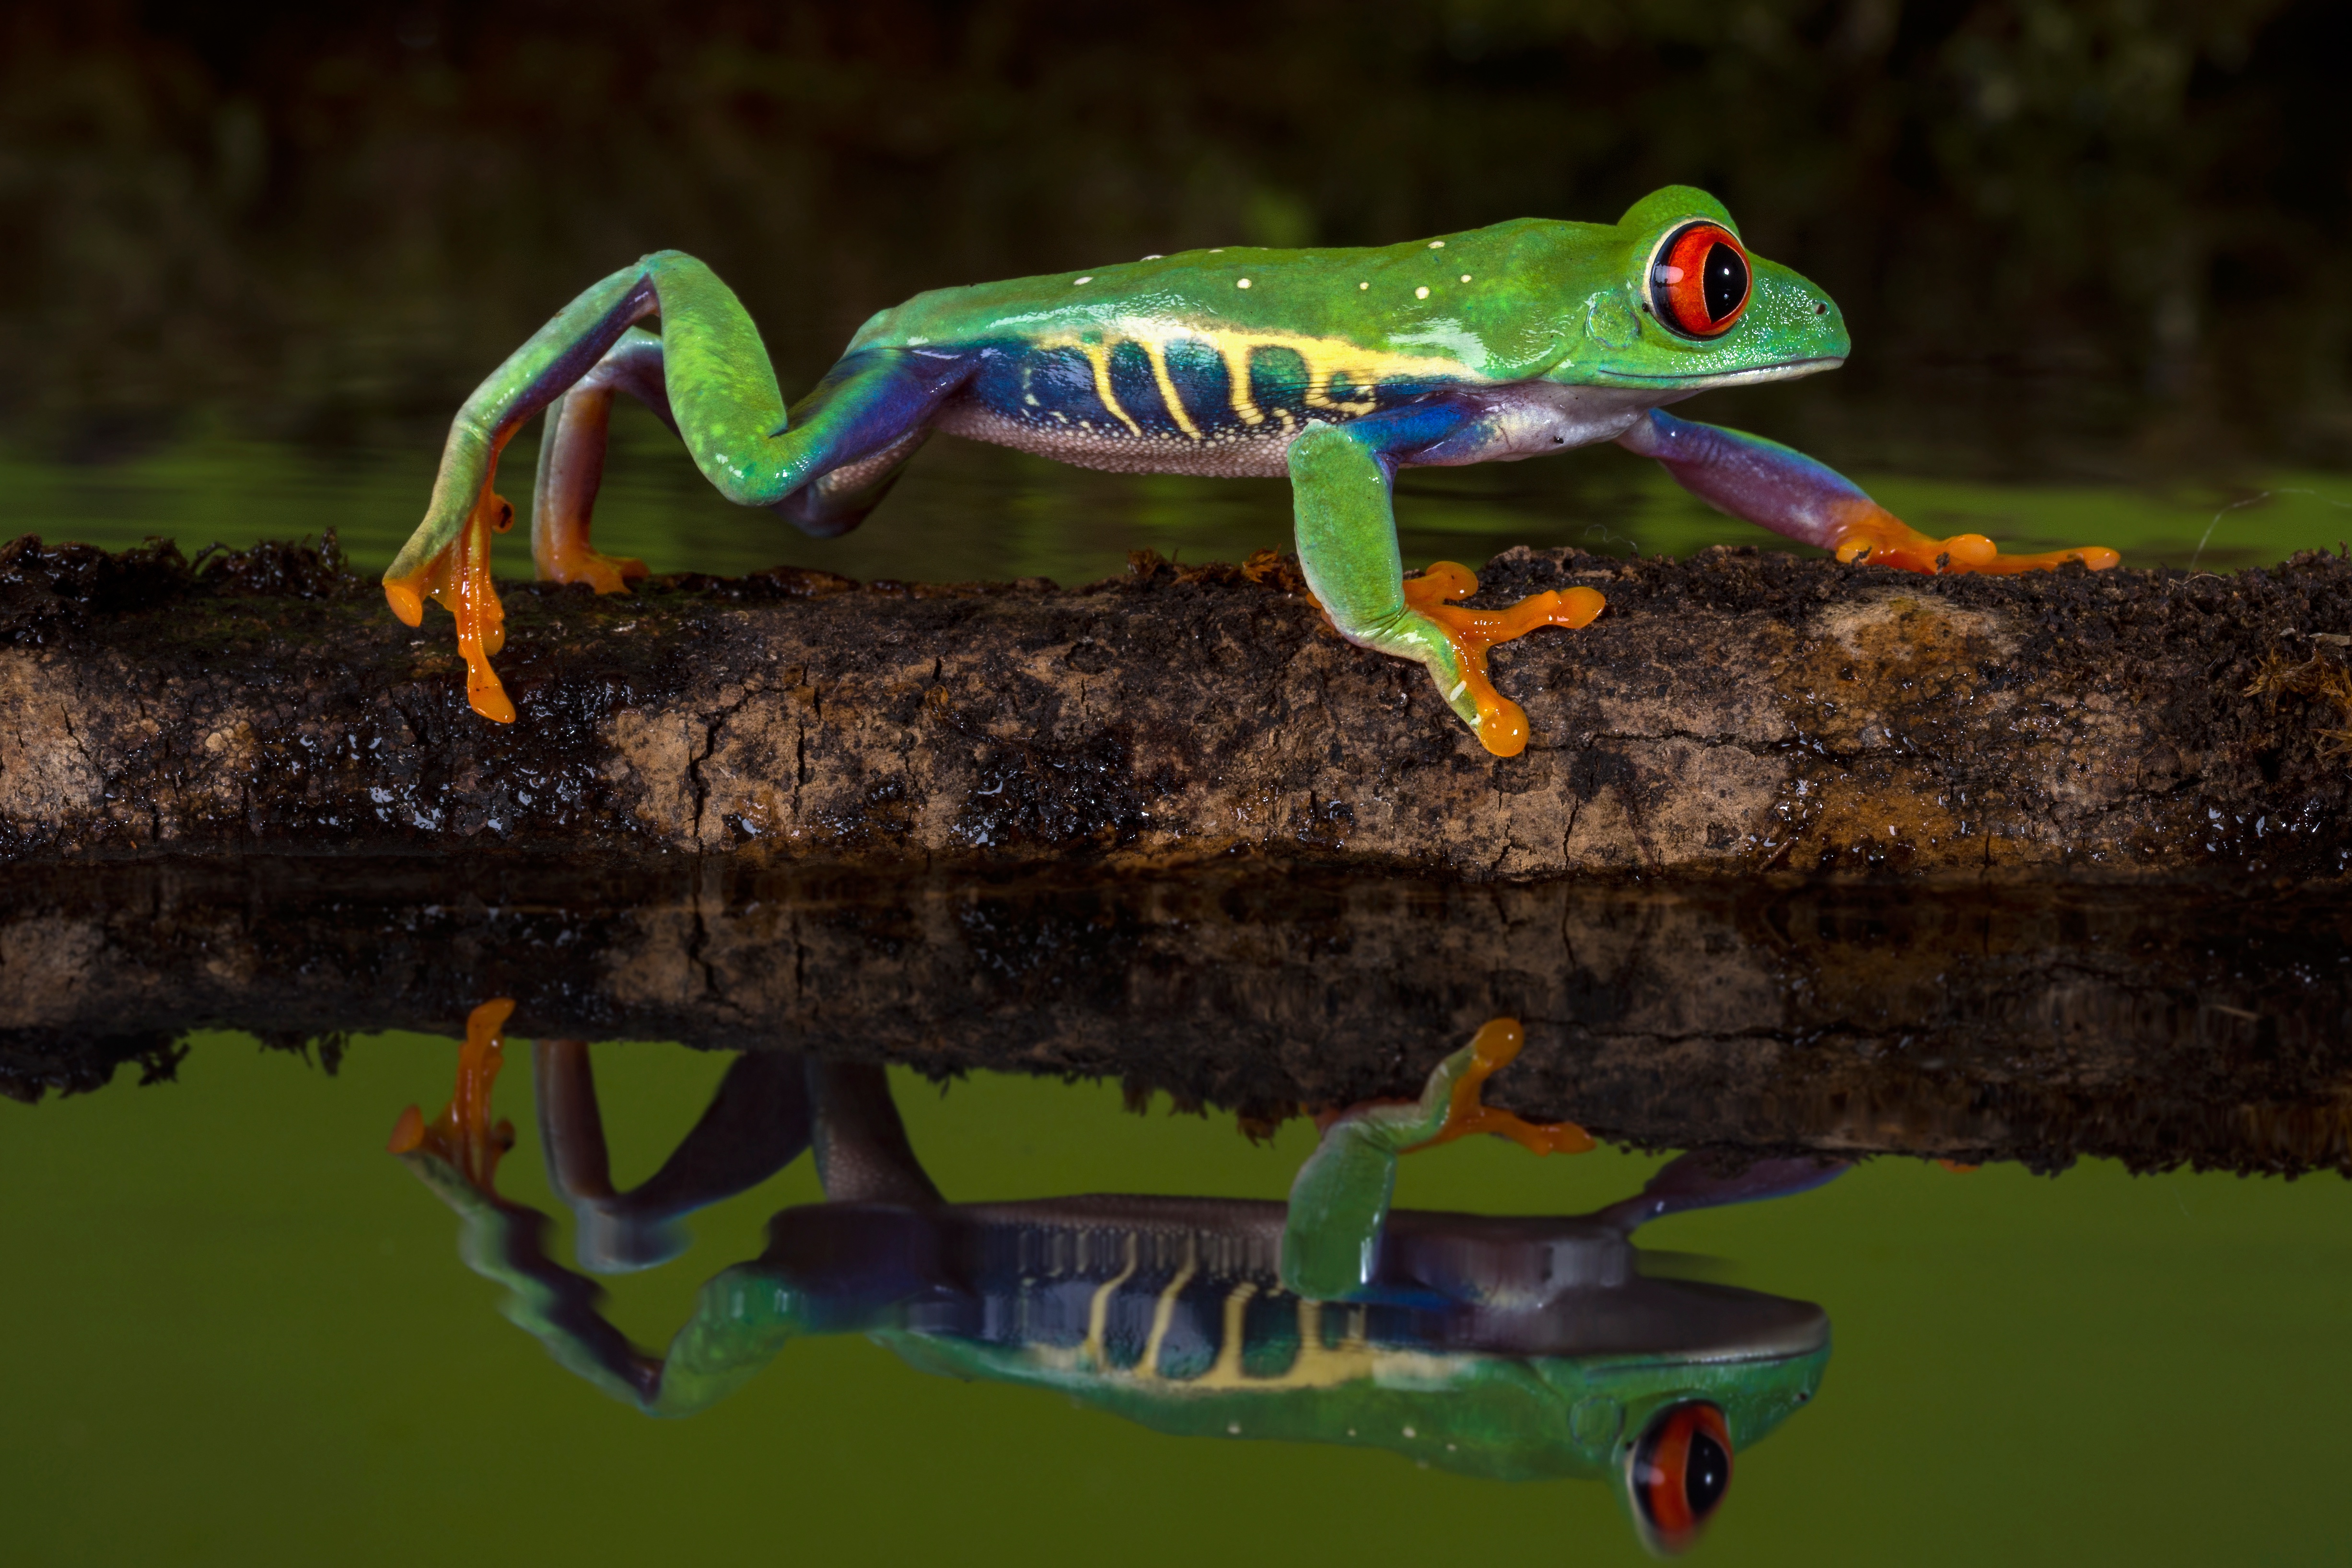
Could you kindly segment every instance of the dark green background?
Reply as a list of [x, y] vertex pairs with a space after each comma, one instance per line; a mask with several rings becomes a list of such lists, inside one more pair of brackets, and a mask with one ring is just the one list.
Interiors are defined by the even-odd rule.
[[2322, 0], [1665, 0], [1646, 5], [1581, 0], [1300, 1], [1129, 6], [1018, 1], [708, 4], [673, 12], [626, 0], [207, 5], [89, 0], [10, 8], [0, 20], [0, 223], [18, 283], [0, 295], [0, 417], [49, 450], [96, 455], [164, 438], [204, 408], [248, 432], [341, 443], [427, 435], [490, 363], [585, 283], [653, 247], [692, 249], [740, 288], [794, 386], [814, 378], [866, 315], [918, 289], [1223, 243], [1381, 243], [1526, 214], [1609, 220], [1660, 183], [1702, 183], [1727, 200], [1758, 249], [1822, 281], [1849, 312], [1858, 352], [1830, 382], [1734, 402], [1838, 463], [2115, 476], [2231, 459], [2339, 463], [2352, 447], [2352, 291], [2343, 287], [2352, 140], [2340, 102], [2341, 9]]

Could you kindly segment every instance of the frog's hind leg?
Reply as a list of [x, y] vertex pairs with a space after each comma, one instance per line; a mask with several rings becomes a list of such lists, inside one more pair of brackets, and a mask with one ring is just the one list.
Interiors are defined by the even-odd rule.
[[[662, 338], [632, 327], [593, 370], [550, 407], [534, 492], [531, 535], [534, 561], [541, 580], [590, 583], [601, 594], [625, 591], [628, 582], [647, 574], [643, 561], [603, 555], [590, 542], [593, 510], [604, 472], [610, 411], [615, 392], [631, 393], [677, 435], [665, 382]], [[832, 538], [851, 530], [878, 505], [929, 434], [929, 424], [919, 423], [880, 449], [829, 468], [770, 508], [812, 537]], [[904, 408], [908, 389], [890, 357], [856, 356], [789, 412], [793, 427], [828, 429], [851, 448], [861, 425], [890, 427], [927, 416], [932, 399], [918, 396], [919, 408]]]
[[1424, 664], [1444, 699], [1493, 755], [1513, 757], [1525, 747], [1529, 733], [1524, 710], [1496, 691], [1487, 674], [1487, 650], [1545, 625], [1582, 628], [1604, 608], [1601, 594], [1586, 587], [1538, 593], [1498, 612], [1466, 610], [1455, 603], [1475, 591], [1477, 579], [1464, 567], [1443, 561], [1413, 582], [1403, 580], [1392, 509], [1392, 476], [1399, 455], [1461, 437], [1463, 419], [1441, 408], [1405, 410], [1403, 417], [1376, 416], [1344, 425], [1318, 425], [1299, 436], [1289, 448], [1300, 562], [1307, 584], [1340, 634], [1354, 643]]
[[[730, 288], [696, 258], [676, 252], [655, 253], [583, 292], [500, 365], [467, 400], [454, 419], [428, 511], [383, 578], [394, 612], [409, 625], [421, 624], [423, 600], [431, 596], [453, 610], [476, 711], [504, 723], [515, 711], [488, 664], [503, 640], [501, 611], [489, 575], [490, 534], [505, 530], [512, 509], [494, 492], [497, 458], [510, 437], [529, 419], [588, 378], [638, 322], [658, 314], [662, 392], [676, 428], [706, 478], [738, 505], [777, 507], [823, 476], [895, 449], [898, 457], [910, 451], [913, 434], [971, 371], [970, 361], [953, 350], [870, 349], [837, 365], [802, 423], [788, 413], [757, 329]], [[601, 472], [603, 406], [583, 401], [574, 420], [560, 419], [549, 459], [562, 505], [550, 507], [548, 535], [551, 558], [577, 560], [588, 556], [584, 503]], [[856, 482], [784, 510], [794, 520], [837, 531], [845, 516], [877, 497], [886, 476], [861, 474]], [[611, 373], [611, 385], [635, 390], [644, 356], [656, 351], [634, 338]]]

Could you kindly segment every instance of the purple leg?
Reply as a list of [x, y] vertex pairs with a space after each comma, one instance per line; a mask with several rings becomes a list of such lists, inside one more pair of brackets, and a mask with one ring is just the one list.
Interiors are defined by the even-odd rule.
[[1836, 471], [1787, 446], [1752, 434], [1678, 419], [1654, 410], [1618, 438], [1623, 447], [1659, 461], [1680, 485], [1721, 511], [1806, 544], [1832, 551], [1840, 561], [1863, 560], [1924, 573], [1978, 572], [2006, 575], [2053, 568], [2074, 559], [2095, 570], [2112, 568], [2121, 559], [2116, 551], [2099, 546], [2031, 555], [2001, 555], [1990, 538], [1969, 533], [1937, 540], [1913, 530]]

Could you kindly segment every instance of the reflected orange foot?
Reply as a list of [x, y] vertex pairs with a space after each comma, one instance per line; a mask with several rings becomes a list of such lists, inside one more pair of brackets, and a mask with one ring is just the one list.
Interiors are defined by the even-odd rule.
[[475, 1008], [469, 1015], [452, 1098], [441, 1114], [428, 1124], [416, 1105], [409, 1105], [399, 1117], [388, 1145], [389, 1152], [399, 1155], [421, 1151], [434, 1155], [457, 1168], [471, 1185], [485, 1194], [494, 1194], [495, 1171], [499, 1158], [516, 1141], [511, 1122], [490, 1120], [491, 1092], [503, 1063], [503, 1029], [516, 1004], [509, 998], [498, 998]]
[[482, 716], [502, 724], [514, 722], [517, 713], [488, 661], [504, 646], [504, 613], [490, 577], [491, 534], [510, 528], [514, 509], [486, 479], [477, 504], [457, 538], [415, 573], [402, 579], [385, 580], [384, 591], [391, 609], [403, 622], [413, 627], [422, 625], [424, 598], [429, 596], [449, 610], [457, 619], [459, 650], [467, 665], [468, 705]]
[[2119, 552], [2105, 547], [2085, 547], [2036, 554], [2003, 555], [1988, 537], [1971, 532], [1938, 540], [1920, 533], [1874, 503], [1859, 503], [1835, 536], [1834, 555], [1841, 563], [1861, 561], [1927, 574], [1971, 573], [2006, 575], [2052, 570], [2069, 560], [2078, 560], [2092, 570], [2106, 570], [2120, 563]]
[[1528, 727], [1523, 708], [1496, 691], [1487, 672], [1488, 649], [1549, 625], [1579, 630], [1591, 622], [1606, 605], [1599, 591], [1580, 586], [1564, 591], [1544, 591], [1499, 612], [1467, 610], [1455, 603], [1477, 591], [1476, 575], [1456, 562], [1442, 561], [1432, 564], [1419, 579], [1407, 579], [1402, 586], [1407, 605], [1437, 624], [1452, 643], [1458, 661], [1460, 684], [1447, 700], [1466, 693], [1477, 708], [1476, 734], [1491, 754], [1506, 758], [1520, 754], [1528, 742]]
[[1525, 1031], [1517, 1019], [1498, 1018], [1484, 1025], [1471, 1043], [1473, 1062], [1453, 1087], [1446, 1118], [1437, 1134], [1406, 1152], [1412, 1152], [1476, 1134], [1491, 1134], [1510, 1139], [1537, 1154], [1588, 1152], [1595, 1146], [1592, 1136], [1573, 1123], [1533, 1124], [1509, 1112], [1485, 1105], [1481, 1098], [1484, 1081], [1517, 1058], [1525, 1044]]
[[562, 583], [587, 583], [600, 595], [627, 592], [629, 582], [649, 576], [648, 568], [641, 559], [608, 556], [582, 542], [558, 544], [538, 563], [541, 579]]

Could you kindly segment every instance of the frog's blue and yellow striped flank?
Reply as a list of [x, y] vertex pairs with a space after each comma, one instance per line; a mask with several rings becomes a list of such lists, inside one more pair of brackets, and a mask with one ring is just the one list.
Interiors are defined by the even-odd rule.
[[1590, 1146], [1572, 1125], [1534, 1126], [1480, 1103], [1479, 1084], [1519, 1049], [1517, 1023], [1498, 1019], [1434, 1071], [1419, 1102], [1360, 1105], [1331, 1118], [1286, 1203], [1108, 1195], [997, 1204], [949, 1204], [916, 1162], [879, 1068], [810, 1062], [780, 1051], [739, 1059], [698, 1127], [652, 1179], [626, 1195], [613, 1190], [585, 1045], [543, 1040], [533, 1063], [551, 1182], [574, 1211], [580, 1262], [598, 1273], [645, 1268], [683, 1250], [682, 1215], [762, 1179], [813, 1146], [826, 1200], [775, 1215], [765, 1253], [712, 1277], [665, 1354], [636, 1349], [598, 1312], [596, 1287], [545, 1256], [545, 1216], [499, 1197], [492, 1182], [502, 1135], [488, 1105], [506, 1003], [488, 1003], [472, 1019], [450, 1110], [428, 1125], [414, 1107], [400, 1119], [393, 1150], [463, 1218], [467, 1263], [508, 1290], [502, 1310], [571, 1370], [614, 1397], [654, 1415], [688, 1416], [736, 1390], [799, 1335], [862, 1333], [917, 1366], [959, 1377], [1045, 1388], [1165, 1433], [1223, 1439], [1275, 1439], [1388, 1449], [1435, 1467], [1497, 1479], [1607, 1479], [1646, 1542], [1666, 1551], [1688, 1545], [1722, 1501], [1734, 1458], [1812, 1397], [1829, 1357], [1828, 1320], [1818, 1306], [1748, 1291], [1643, 1276], [1631, 1234], [1664, 1213], [1790, 1194], [1830, 1179], [1838, 1166], [1769, 1160], [1728, 1177], [1687, 1159], [1665, 1167], [1639, 1196], [1586, 1216], [1549, 1218], [1390, 1211], [1399, 1155], [1469, 1132], [1495, 1132], [1549, 1152]]
[[1981, 535], [1934, 540], [1914, 532], [1834, 472], [1774, 442], [1666, 416], [1662, 407], [1712, 387], [1806, 375], [1843, 362], [1848, 334], [1833, 302], [1801, 276], [1747, 252], [1727, 213], [1704, 192], [1669, 186], [1608, 225], [1531, 219], [1375, 249], [1217, 247], [1045, 277], [929, 292], [871, 319], [810, 395], [788, 408], [757, 330], [731, 289], [691, 256], [656, 252], [585, 291], [506, 361], [469, 398], [454, 422], [427, 515], [383, 579], [393, 610], [414, 626], [429, 595], [455, 612], [474, 707], [503, 722], [515, 714], [489, 664], [504, 635], [489, 573], [490, 538], [512, 519], [492, 486], [499, 453], [525, 421], [549, 409], [531, 526], [540, 575], [616, 592], [644, 566], [595, 552], [589, 537], [612, 396], [624, 390], [646, 402], [679, 434], [704, 475], [732, 501], [772, 509], [819, 537], [855, 528], [933, 429], [1112, 470], [1291, 478], [1300, 564], [1310, 590], [1342, 636], [1426, 666], [1445, 701], [1497, 755], [1527, 744], [1526, 716], [1486, 680], [1486, 648], [1544, 625], [1584, 626], [1603, 606], [1591, 589], [1538, 595], [1499, 614], [1460, 608], [1476, 580], [1450, 563], [1408, 582], [1397, 549], [1391, 492], [1398, 468], [1520, 459], [1608, 440], [1652, 456], [1710, 504], [1806, 543], [1916, 570], [2007, 571], [2116, 561], [2111, 549], [2004, 558]]

